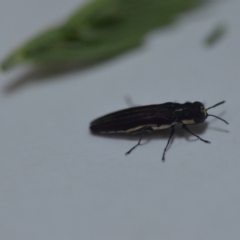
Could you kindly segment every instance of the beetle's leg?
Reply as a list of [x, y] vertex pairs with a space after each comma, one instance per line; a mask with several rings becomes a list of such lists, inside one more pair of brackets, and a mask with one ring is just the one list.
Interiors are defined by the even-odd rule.
[[186, 125], [183, 124], [182, 127], [184, 129], [196, 137], [202, 141], [206, 143], [210, 143], [210, 141], [205, 140], [200, 137], [191, 131], [189, 129]]
[[150, 130], [152, 128], [148, 127], [146, 127], [142, 129], [141, 134], [141, 135], [137, 144], [128, 151], [125, 153], [127, 155], [131, 153], [133, 149], [134, 150], [138, 145], [140, 145], [142, 138], [146, 130]]
[[173, 125], [171, 128], [171, 133], [170, 133], [168, 141], [163, 153], [162, 157], [162, 161], [166, 160], [165, 159], [165, 154], [167, 150], [173, 135], [174, 135], [175, 131], [175, 129]]

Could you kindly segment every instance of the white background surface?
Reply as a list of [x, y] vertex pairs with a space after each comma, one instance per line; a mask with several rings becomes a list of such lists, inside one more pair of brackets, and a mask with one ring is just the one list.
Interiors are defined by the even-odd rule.
[[[146, 39], [145, 44], [133, 51], [88, 69], [70, 72], [62, 75], [48, 76], [37, 79], [34, 75], [24, 78], [32, 69], [24, 66], [7, 73], [0, 73], [0, 239], [13, 240], [110, 239], [168, 239], [218, 239], [240, 239], [240, 160], [239, 155], [240, 137], [239, 93], [240, 87], [240, 27], [240, 0], [215, 1], [211, 4], [181, 17], [178, 22], [169, 28], [152, 32]], [[165, 164], [161, 160], [162, 153], [167, 141], [168, 131], [146, 136], [144, 144], [127, 157], [123, 154], [137, 142], [136, 138], [110, 138], [91, 135], [88, 129], [90, 121], [106, 113], [128, 107], [125, 99], [129, 95], [136, 104], [141, 105], [171, 101], [182, 102], [199, 100], [210, 106], [222, 100], [228, 101], [210, 112], [229, 120], [230, 126], [210, 117], [205, 125], [190, 128], [213, 143], [207, 145], [186, 134], [179, 128], [170, 149], [167, 153]], [[64, 19], [79, 4], [78, 0], [47, 1], [5, 0], [0, 2], [0, 22], [1, 38], [0, 59], [4, 58], [8, 52], [41, 30]], [[203, 40], [220, 21], [226, 23], [228, 27], [226, 35], [215, 45], [211, 48], [204, 47]], [[25, 83], [13, 88], [22, 78]]]

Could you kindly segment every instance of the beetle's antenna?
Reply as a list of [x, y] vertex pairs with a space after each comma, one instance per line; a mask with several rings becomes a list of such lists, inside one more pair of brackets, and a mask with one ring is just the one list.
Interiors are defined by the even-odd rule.
[[[224, 103], [225, 103], [225, 101], [221, 101], [223, 102], [220, 102], [206, 109], [206, 113], [207, 111], [208, 110], [214, 108]], [[207, 113], [207, 116], [211, 116], [216, 118], [226, 123], [227, 124], [229, 124], [227, 121], [217, 116], [213, 115]]]
[[217, 116], [209, 114], [206, 115], [208, 116], [212, 116], [226, 123], [227, 124], [229, 124], [227, 121]]
[[223, 102], [220, 102], [206, 109], [206, 111], [210, 109], [214, 108], [224, 103], [225, 103], [225, 101], [221, 101]]

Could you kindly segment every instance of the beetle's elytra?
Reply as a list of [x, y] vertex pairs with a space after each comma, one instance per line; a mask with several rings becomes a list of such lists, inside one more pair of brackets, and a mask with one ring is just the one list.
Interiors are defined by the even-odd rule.
[[218, 116], [212, 115], [207, 112], [209, 109], [214, 108], [224, 103], [226, 101], [222, 101], [206, 109], [201, 102], [187, 102], [183, 104], [169, 102], [161, 104], [143, 106], [130, 108], [114, 112], [103, 116], [91, 122], [90, 127], [91, 131], [95, 133], [110, 133], [114, 134], [121, 133], [134, 134], [139, 133], [141, 134], [138, 143], [127, 152], [125, 153], [128, 154], [141, 143], [141, 140], [145, 132], [161, 130], [162, 129], [171, 128], [171, 130], [167, 144], [163, 152], [162, 158], [163, 162], [165, 158], [165, 154], [175, 130], [174, 127], [177, 124], [182, 124], [183, 129], [184, 129], [202, 141], [206, 143], [211, 143], [208, 141], [203, 139], [191, 131], [186, 125], [194, 125], [199, 124], [205, 121], [208, 116], [211, 116], [219, 119], [227, 124], [229, 123]]

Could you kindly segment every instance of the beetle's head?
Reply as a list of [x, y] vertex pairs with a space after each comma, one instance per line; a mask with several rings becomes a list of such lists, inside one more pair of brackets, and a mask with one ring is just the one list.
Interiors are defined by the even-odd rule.
[[183, 110], [181, 118], [181, 122], [186, 125], [190, 125], [197, 124], [204, 122], [207, 116], [207, 113], [204, 106], [201, 102], [196, 102], [192, 103], [185, 103], [186, 109]]
[[181, 117], [182, 118], [181, 122], [186, 125], [190, 125], [197, 124], [204, 122], [207, 117], [210, 116], [217, 118], [222, 121], [228, 124], [228, 122], [221, 118], [217, 116], [209, 114], [208, 113], [207, 111], [212, 108], [216, 107], [222, 104], [226, 101], [222, 101], [206, 109], [205, 109], [204, 105], [200, 102], [195, 102], [191, 104], [190, 103], [186, 103], [186, 105], [190, 105], [187, 107], [188, 111], [185, 111]]

